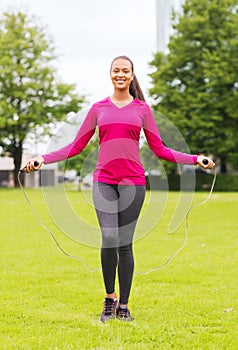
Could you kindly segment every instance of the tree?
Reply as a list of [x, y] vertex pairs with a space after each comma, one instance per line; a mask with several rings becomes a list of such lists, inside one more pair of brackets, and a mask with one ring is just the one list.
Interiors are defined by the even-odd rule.
[[183, 13], [180, 18], [173, 16], [178, 21], [174, 24], [175, 34], [170, 39], [168, 55], [159, 52], [155, 54], [151, 65], [156, 69], [151, 75], [153, 86], [150, 90], [150, 94], [154, 99], [154, 108], [170, 118], [184, 136], [190, 147], [192, 153], [203, 152], [212, 154], [220, 159], [222, 172], [227, 172], [227, 163], [237, 165], [238, 127], [238, 10], [237, 0], [186, 0], [183, 9]]
[[64, 172], [65, 170], [69, 170], [73, 169], [77, 171], [77, 175], [82, 177], [83, 178], [85, 176], [89, 173], [93, 172], [94, 169], [97, 161], [98, 151], [98, 146], [99, 140], [97, 135], [95, 135], [90, 141], [85, 149], [78, 155], [65, 161], [60, 162], [59, 165], [59, 169]]
[[56, 70], [53, 66], [55, 58], [55, 49], [51, 41], [43, 28], [36, 24], [36, 18], [28, 15], [22, 12], [12, 13], [5, 13], [0, 21], [0, 49], [1, 51], [0, 60], [0, 145], [3, 150], [2, 155], [7, 155], [13, 158], [15, 167], [14, 174], [15, 184], [17, 184], [16, 178], [21, 165], [24, 142], [29, 132], [39, 132], [39, 125], [43, 133], [49, 133], [52, 126], [57, 122], [65, 119], [69, 112], [77, 112], [80, 108], [84, 98], [79, 96], [73, 84], [65, 84], [59, 80]]

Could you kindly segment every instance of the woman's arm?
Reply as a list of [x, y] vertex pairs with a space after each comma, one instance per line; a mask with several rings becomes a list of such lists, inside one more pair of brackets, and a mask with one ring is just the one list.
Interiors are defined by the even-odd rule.
[[194, 165], [198, 164], [202, 167], [207, 169], [209, 168], [213, 168], [215, 164], [213, 163], [211, 159], [207, 158], [208, 160], [208, 164], [204, 164], [202, 161], [205, 157], [194, 155], [177, 151], [173, 149], [166, 147], [163, 143], [157, 126], [153, 115], [151, 110], [149, 106], [146, 106], [146, 110], [144, 116], [144, 124], [143, 126], [145, 135], [149, 146], [155, 155], [159, 158], [166, 160], [170, 162], [181, 164], [189, 164]]
[[87, 114], [74, 140], [69, 144], [64, 147], [50, 153], [39, 156], [29, 160], [24, 169], [27, 173], [32, 171], [39, 170], [43, 163], [48, 164], [58, 162], [75, 156], [83, 151], [86, 146], [93, 135], [97, 124], [97, 120], [96, 113], [93, 106]]

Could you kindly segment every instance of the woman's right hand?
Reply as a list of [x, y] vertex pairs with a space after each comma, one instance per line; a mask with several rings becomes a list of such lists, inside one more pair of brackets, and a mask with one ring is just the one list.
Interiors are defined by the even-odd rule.
[[[201, 155], [203, 156], [198, 156], [197, 159], [197, 164], [204, 169], [213, 169], [215, 166], [215, 162], [214, 164], [213, 160], [208, 157]], [[204, 161], [205, 159], [205, 163]]]
[[29, 173], [33, 171], [38, 171], [44, 163], [44, 158], [41, 156], [37, 156], [37, 157], [30, 159], [24, 167], [24, 172]]

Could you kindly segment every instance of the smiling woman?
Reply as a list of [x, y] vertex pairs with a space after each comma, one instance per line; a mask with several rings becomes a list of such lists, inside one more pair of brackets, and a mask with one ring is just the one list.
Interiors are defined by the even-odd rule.
[[[38, 170], [43, 163], [48, 164], [71, 158], [82, 152], [93, 135], [97, 125], [99, 130], [100, 147], [96, 167], [93, 174], [93, 200], [102, 235], [101, 258], [102, 270], [106, 293], [103, 310], [100, 318], [102, 322], [115, 318], [117, 313], [118, 320], [131, 321], [130, 312], [128, 308], [128, 303], [134, 270], [134, 258], [132, 246], [135, 229], [141, 210], [144, 201], [146, 181], [144, 168], [140, 158], [139, 149], [140, 135], [142, 128], [150, 147], [156, 156], [167, 161], [182, 164], [198, 164], [204, 168], [214, 168], [214, 163], [208, 157], [206, 166], [202, 161], [204, 157], [179, 152], [164, 146], [151, 109], [145, 101], [143, 93], [136, 78], [132, 61], [127, 56], [118, 56], [111, 62], [110, 75], [114, 89], [112, 95], [94, 104], [86, 116], [73, 142], [58, 150], [32, 159], [27, 163], [25, 168], [26, 172]], [[120, 297], [118, 301], [115, 291], [115, 283], [116, 271], [118, 271]]]
[[114, 86], [114, 92], [112, 96], [111, 95], [111, 100], [116, 104], [124, 105], [131, 102], [134, 98], [138, 98], [140, 100], [145, 102], [144, 96], [134, 72], [134, 66], [132, 61], [126, 56], [117, 56], [112, 62], [110, 72], [112, 82]]
[[[121, 91], [128, 93], [128, 88], [133, 80], [134, 74], [132, 70], [132, 67], [130, 62], [122, 57], [119, 58], [113, 61], [111, 68], [110, 75], [111, 73], [111, 79], [114, 86], [114, 89], [117, 90]], [[129, 95], [129, 99], [133, 99], [133, 96]], [[116, 91], [113, 93], [115, 94]]]

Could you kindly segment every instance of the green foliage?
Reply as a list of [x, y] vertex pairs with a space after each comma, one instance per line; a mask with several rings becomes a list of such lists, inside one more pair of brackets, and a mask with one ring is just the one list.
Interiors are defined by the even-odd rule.
[[234, 191], [238, 192], [238, 177], [237, 175], [227, 174], [219, 174], [217, 177], [215, 189], [217, 191]]
[[145, 143], [141, 149], [140, 153], [142, 162], [145, 170], [146, 172], [150, 172], [153, 170], [157, 170], [161, 172], [161, 174], [163, 174], [165, 170], [166, 174], [175, 173], [177, 169], [177, 165], [175, 163], [171, 163], [160, 159], [156, 157], [149, 147], [147, 143]]
[[36, 24], [36, 18], [29, 16], [22, 12], [12, 13], [5, 13], [0, 21], [0, 48], [1, 52], [0, 59], [0, 145], [3, 149], [4, 153], [14, 158], [16, 172], [18, 171], [21, 163], [22, 151], [24, 141], [29, 132], [34, 133], [39, 132], [39, 125], [41, 128], [41, 133], [49, 133], [53, 125], [57, 122], [66, 119], [68, 112], [77, 112], [80, 108], [84, 98], [79, 96], [75, 89], [75, 85], [62, 83], [57, 76], [57, 70], [52, 66], [55, 59], [54, 48], [44, 29]]
[[60, 162], [59, 165], [59, 169], [62, 171], [73, 169], [77, 171], [77, 175], [83, 177], [90, 173], [94, 170], [97, 161], [98, 149], [98, 136], [92, 138], [92, 139], [84, 150], [78, 155], [65, 161]]
[[155, 169], [160, 170], [160, 159], [157, 158], [150, 149], [147, 143], [145, 143], [141, 149], [140, 152], [141, 159], [144, 167], [146, 171], [154, 170]]
[[[163, 190], [167, 190], [167, 184], [170, 191], [180, 191], [181, 183], [181, 176], [177, 174], [169, 174], [167, 178], [164, 178], [160, 176], [153, 176], [147, 177], [147, 189], [155, 190], [159, 191]], [[215, 186], [215, 191], [226, 192], [238, 191], [238, 176], [233, 174], [217, 174]], [[214, 175], [198, 172], [196, 174], [196, 179], [195, 190], [198, 191], [210, 190], [212, 183]], [[188, 174], [183, 174], [183, 181], [185, 184], [183, 190], [189, 191], [194, 190], [194, 185], [190, 178], [192, 176]]]
[[[238, 332], [237, 315], [238, 305], [236, 276], [238, 272], [237, 257], [238, 248], [237, 229], [238, 193], [215, 193], [207, 204], [194, 209], [190, 214], [189, 229], [189, 239], [185, 248], [165, 268], [144, 276], [134, 276], [129, 306], [134, 320], [130, 323], [113, 320], [106, 324], [100, 324], [99, 317], [103, 307], [104, 290], [101, 272], [90, 272], [79, 262], [64, 256], [44, 229], [39, 225], [19, 190], [0, 190], [1, 208], [0, 287], [0, 341], [2, 350], [80, 350], [145, 350], [212, 350], [238, 350]], [[135, 268], [138, 273], [161, 264], [180, 247], [184, 239], [184, 225], [172, 235], [167, 234], [168, 223], [179, 199], [180, 193], [170, 193], [165, 212], [159, 222], [147, 236], [134, 244], [136, 264]], [[50, 228], [66, 251], [80, 257], [91, 267], [100, 267], [100, 250], [77, 244], [59, 231], [54, 224], [45, 206], [41, 190], [28, 190], [27, 192], [36, 210], [45, 224]], [[75, 209], [84, 217], [96, 219], [94, 210], [85, 198], [83, 193], [71, 192], [66, 196]], [[155, 193], [153, 210], [145, 212], [149, 223], [158, 215], [161, 199], [161, 193]], [[195, 194], [194, 204], [206, 199], [207, 193]], [[89, 224], [87, 235], [91, 233]]]
[[193, 153], [204, 152], [212, 154], [221, 160], [221, 172], [227, 172], [227, 162], [237, 166], [237, 161], [232, 162], [237, 151], [238, 141], [238, 36], [237, 28], [238, 24], [238, 15], [237, 0], [187, 0], [184, 5], [183, 14], [174, 26], [176, 33], [170, 40], [168, 54], [156, 53], [151, 64], [156, 70], [151, 74], [153, 87], [149, 91], [155, 101], [154, 108], [168, 117], [178, 128], [184, 136]]

